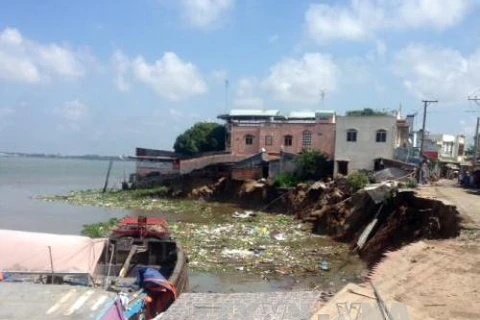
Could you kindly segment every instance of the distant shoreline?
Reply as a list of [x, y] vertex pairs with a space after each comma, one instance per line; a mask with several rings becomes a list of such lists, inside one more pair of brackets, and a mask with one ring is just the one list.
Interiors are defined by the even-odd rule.
[[111, 156], [89, 155], [63, 155], [45, 154], [29, 153], [7, 152], [0, 152], [0, 157], [13, 157], [32, 158], [36, 158], [59, 159], [70, 159], [93, 160], [104, 160], [127, 161], [133, 161], [130, 157], [125, 155], [119, 156]]

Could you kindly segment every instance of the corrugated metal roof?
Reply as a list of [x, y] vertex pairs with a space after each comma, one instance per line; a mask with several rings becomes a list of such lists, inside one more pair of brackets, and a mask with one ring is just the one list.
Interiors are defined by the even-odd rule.
[[314, 111], [294, 111], [289, 113], [288, 118], [313, 118], [314, 120], [315, 116], [316, 116]]
[[277, 110], [265, 110], [245, 109], [234, 109], [230, 111], [229, 116], [275, 116], [279, 115], [279, 111]]
[[288, 118], [291, 119], [303, 119], [310, 118], [314, 119], [318, 115], [334, 115], [335, 113], [334, 111], [330, 110], [317, 110], [315, 111], [293, 111], [289, 113]]
[[64, 285], [21, 283], [14, 283], [2, 282], [0, 285], [0, 299], [1, 303], [0, 312], [0, 319], [35, 319], [39, 320], [54, 319], [101, 319], [112, 307], [117, 299], [117, 295], [115, 293], [89, 287]]

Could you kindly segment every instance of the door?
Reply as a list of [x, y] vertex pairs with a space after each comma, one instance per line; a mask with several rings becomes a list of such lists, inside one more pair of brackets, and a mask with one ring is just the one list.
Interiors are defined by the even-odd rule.
[[337, 161], [338, 169], [338, 174], [344, 175], [348, 175], [348, 161]]

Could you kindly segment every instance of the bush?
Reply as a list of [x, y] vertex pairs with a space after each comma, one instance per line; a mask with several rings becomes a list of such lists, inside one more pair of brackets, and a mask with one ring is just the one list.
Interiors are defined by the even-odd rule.
[[355, 172], [347, 176], [347, 181], [350, 187], [356, 191], [357, 191], [364, 188], [365, 187], [369, 184], [369, 179], [367, 175], [363, 172]]
[[275, 182], [275, 186], [285, 188], [291, 187], [295, 187], [298, 183], [298, 181], [297, 177], [291, 174], [280, 174], [276, 177]]
[[316, 151], [308, 151], [301, 154], [296, 158], [297, 170], [296, 174], [300, 181], [314, 180], [318, 180], [326, 177], [332, 174], [333, 170], [333, 162], [328, 160], [328, 156], [323, 153]]

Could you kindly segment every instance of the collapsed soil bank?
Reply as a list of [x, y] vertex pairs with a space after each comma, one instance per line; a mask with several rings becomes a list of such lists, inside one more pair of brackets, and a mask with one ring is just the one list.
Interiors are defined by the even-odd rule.
[[348, 243], [352, 251], [358, 253], [361, 258], [371, 265], [379, 261], [385, 252], [395, 250], [407, 244], [423, 239], [441, 239], [457, 237], [460, 231], [460, 218], [455, 206], [433, 199], [429, 199], [418, 196], [414, 190], [405, 189], [394, 181], [368, 187], [355, 193], [343, 177], [334, 181], [324, 182], [319, 181], [312, 184], [300, 184], [294, 189], [281, 189], [264, 182], [251, 181], [243, 182], [222, 178], [212, 183], [194, 187], [189, 190], [184, 186], [196, 186], [195, 179], [190, 179], [190, 184], [182, 184], [183, 189], [175, 192], [190, 197], [232, 202], [245, 207], [265, 211], [286, 213], [292, 215], [304, 222], [311, 224], [312, 231], [317, 234], [327, 235], [338, 241]]

